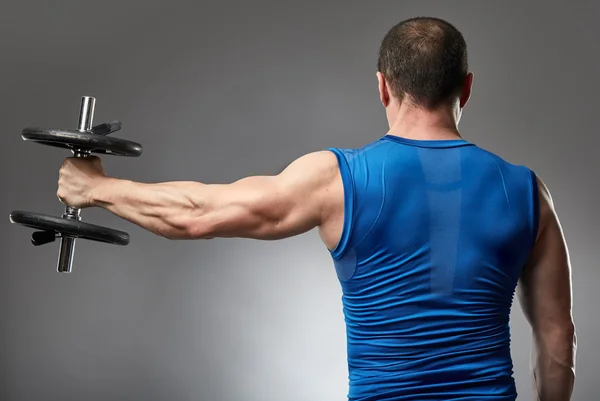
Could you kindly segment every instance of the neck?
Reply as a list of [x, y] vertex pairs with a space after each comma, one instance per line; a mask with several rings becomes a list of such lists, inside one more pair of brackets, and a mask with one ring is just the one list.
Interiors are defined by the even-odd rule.
[[402, 104], [394, 106], [390, 105], [386, 113], [388, 116], [389, 127], [388, 135], [392, 135], [410, 139], [421, 140], [443, 140], [462, 139], [458, 129], [458, 113], [455, 106], [446, 106], [433, 110], [428, 110], [410, 105]]

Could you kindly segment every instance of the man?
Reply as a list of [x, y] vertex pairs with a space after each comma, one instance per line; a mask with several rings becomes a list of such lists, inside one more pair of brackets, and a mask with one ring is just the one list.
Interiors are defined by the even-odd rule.
[[61, 169], [57, 195], [64, 204], [80, 208], [99, 206], [154, 233], [170, 239], [206, 239], [218, 237], [238, 237], [271, 240], [297, 235], [317, 227], [324, 243], [330, 251], [342, 286], [347, 333], [350, 401], [413, 400], [515, 400], [516, 394], [510, 350], [509, 315], [518, 281], [522, 306], [533, 332], [533, 377], [535, 400], [570, 400], [574, 384], [576, 336], [571, 310], [571, 274], [567, 249], [548, 189], [528, 168], [511, 164], [461, 138], [457, 125], [471, 92], [473, 76], [467, 69], [467, 48], [462, 34], [448, 22], [433, 18], [414, 18], [393, 26], [381, 44], [377, 75], [380, 97], [390, 126], [386, 135], [360, 149], [331, 149], [304, 155], [276, 176], [249, 177], [227, 185], [207, 185], [195, 182], [173, 182], [146, 184], [106, 177], [99, 158], [67, 159]]

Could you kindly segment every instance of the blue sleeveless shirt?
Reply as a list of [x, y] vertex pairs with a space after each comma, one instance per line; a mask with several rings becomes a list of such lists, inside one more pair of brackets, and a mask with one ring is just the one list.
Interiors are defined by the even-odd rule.
[[465, 400], [515, 400], [517, 396], [510, 350], [509, 316], [515, 290], [520, 274], [537, 236], [538, 214], [537, 182], [535, 174], [527, 167], [514, 165], [464, 140], [419, 141], [388, 135], [359, 149], [327, 149], [337, 156], [344, 187], [344, 226], [340, 242], [331, 253], [342, 289], [342, 301], [346, 325], [349, 380], [348, 398], [352, 401]]

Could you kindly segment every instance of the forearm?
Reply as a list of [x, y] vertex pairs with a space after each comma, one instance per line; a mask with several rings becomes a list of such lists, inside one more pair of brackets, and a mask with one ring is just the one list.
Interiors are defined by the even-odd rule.
[[532, 350], [532, 370], [534, 393], [534, 400], [539, 401], [566, 401], [570, 400], [573, 391], [575, 379], [575, 366], [576, 340], [575, 331], [568, 331], [545, 336], [534, 335]]
[[104, 208], [118, 216], [158, 235], [171, 239], [186, 239], [194, 237], [201, 237], [202, 217], [206, 215], [209, 209], [210, 185], [194, 182], [170, 182], [151, 184], [140, 183], [126, 180], [107, 178], [92, 193], [92, 205]]

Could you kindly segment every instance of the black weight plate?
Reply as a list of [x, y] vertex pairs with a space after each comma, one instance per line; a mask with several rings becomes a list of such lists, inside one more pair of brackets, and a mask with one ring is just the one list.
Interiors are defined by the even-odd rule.
[[92, 153], [107, 154], [132, 157], [138, 157], [142, 154], [143, 150], [142, 146], [138, 143], [123, 139], [90, 133], [71, 130], [48, 129], [36, 127], [27, 127], [22, 132], [22, 138], [27, 141], [32, 141], [47, 145], [65, 148], [86, 150]]
[[124, 232], [71, 219], [30, 212], [20, 211], [13, 211], [10, 215], [10, 222], [22, 225], [32, 228], [47, 231], [53, 231], [67, 236], [117, 245], [127, 245], [130, 239], [129, 234]]

